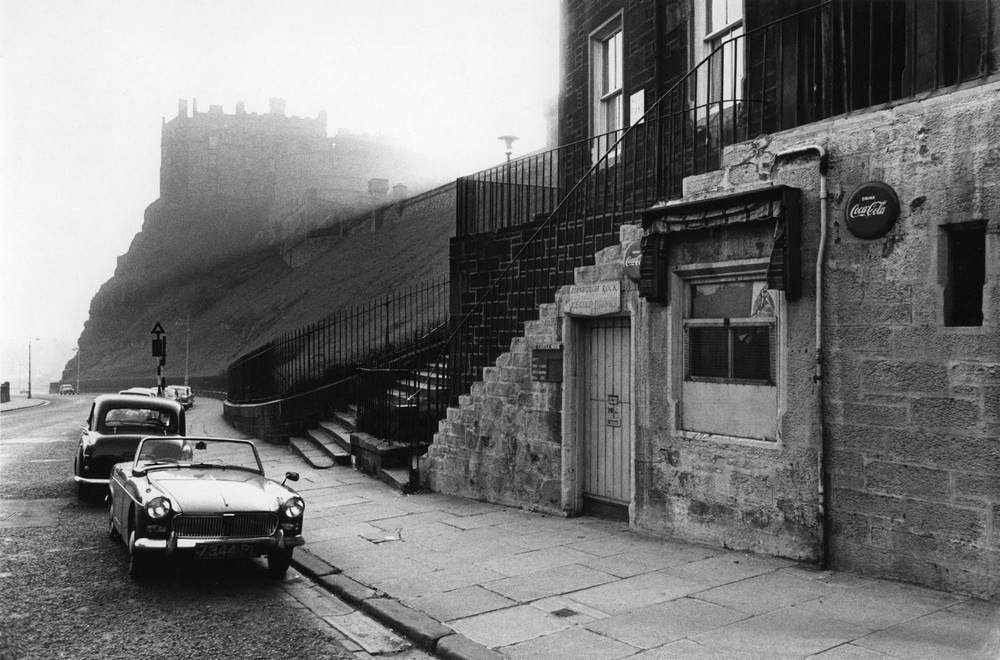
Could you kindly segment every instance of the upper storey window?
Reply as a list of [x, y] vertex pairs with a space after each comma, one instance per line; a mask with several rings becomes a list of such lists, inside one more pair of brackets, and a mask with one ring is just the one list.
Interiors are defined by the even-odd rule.
[[597, 157], [602, 156], [614, 143], [624, 125], [623, 88], [624, 67], [623, 56], [623, 33], [620, 14], [591, 35], [591, 53], [592, 135], [600, 136], [594, 148]]
[[743, 0], [700, 0], [695, 7], [695, 21], [702, 38], [696, 43], [694, 55], [695, 64], [709, 57], [706, 74], [699, 82], [698, 99], [699, 105], [710, 103], [709, 112], [717, 111], [743, 98], [745, 71], [744, 7]]

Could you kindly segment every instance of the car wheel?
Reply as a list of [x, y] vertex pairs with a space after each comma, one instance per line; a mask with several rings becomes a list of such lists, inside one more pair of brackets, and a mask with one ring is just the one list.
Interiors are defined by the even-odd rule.
[[283, 550], [278, 550], [268, 553], [267, 558], [268, 568], [268, 572], [272, 577], [280, 579], [284, 577], [290, 565], [293, 551], [293, 549], [287, 549]]
[[152, 561], [153, 557], [137, 549], [135, 546], [136, 535], [133, 529], [129, 535], [128, 549], [129, 551], [129, 575], [136, 579], [143, 579], [151, 576]]
[[109, 496], [108, 519], [108, 532], [109, 538], [115, 541], [121, 540], [121, 536], [116, 528], [114, 524], [113, 509], [114, 504]]

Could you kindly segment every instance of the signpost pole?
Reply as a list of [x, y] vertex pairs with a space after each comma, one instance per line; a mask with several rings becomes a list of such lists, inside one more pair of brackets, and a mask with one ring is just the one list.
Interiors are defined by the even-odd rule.
[[157, 322], [151, 332], [154, 336], [152, 344], [152, 356], [158, 358], [157, 367], [157, 396], [163, 397], [165, 393], [165, 381], [164, 370], [166, 354], [166, 339], [165, 332], [161, 324]]

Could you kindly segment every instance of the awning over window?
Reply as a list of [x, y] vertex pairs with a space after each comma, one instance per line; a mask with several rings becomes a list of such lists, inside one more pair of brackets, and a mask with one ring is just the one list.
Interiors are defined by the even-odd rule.
[[684, 240], [683, 233], [709, 229], [717, 232], [751, 223], [772, 222], [774, 227], [767, 277], [769, 288], [784, 290], [786, 300], [797, 300], [801, 294], [801, 190], [786, 186], [767, 186], [762, 188], [726, 195], [657, 205], [643, 212], [643, 224], [647, 234], [643, 242], [643, 254], [640, 266], [639, 294], [648, 299], [665, 303], [667, 299], [668, 265], [668, 244]]

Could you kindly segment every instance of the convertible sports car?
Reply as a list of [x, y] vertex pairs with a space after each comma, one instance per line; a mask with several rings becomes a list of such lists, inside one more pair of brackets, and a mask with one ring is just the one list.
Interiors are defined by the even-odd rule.
[[102, 395], [95, 398], [81, 435], [74, 462], [74, 480], [77, 484], [80, 497], [85, 499], [92, 495], [103, 495], [106, 491], [112, 467], [116, 463], [131, 460], [142, 437], [155, 435], [166, 436], [183, 436], [185, 432], [185, 415], [182, 406], [176, 402], [154, 397], [140, 397], [132, 395]]
[[131, 576], [139, 578], [152, 574], [157, 559], [182, 556], [204, 559], [267, 556], [268, 572], [277, 578], [284, 575], [291, 561], [293, 549], [304, 543], [302, 532], [304, 501], [285, 481], [298, 481], [298, 473], [288, 471], [281, 483], [266, 478], [255, 446], [251, 441], [209, 437], [183, 438], [146, 437], [139, 443], [133, 461], [115, 465], [111, 474], [109, 508], [109, 535], [124, 541], [129, 551]]

